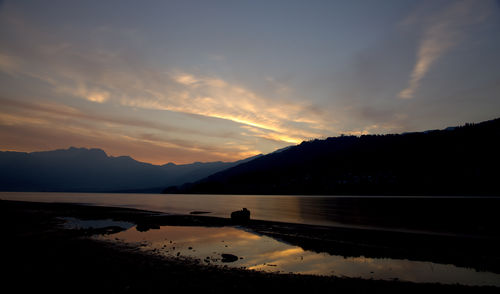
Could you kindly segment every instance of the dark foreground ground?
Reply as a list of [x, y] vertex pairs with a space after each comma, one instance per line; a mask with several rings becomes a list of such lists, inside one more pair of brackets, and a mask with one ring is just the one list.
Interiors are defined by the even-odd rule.
[[[56, 204], [0, 201], [1, 261], [3, 270], [1, 287], [12, 293], [163, 293], [189, 292], [208, 293], [302, 292], [317, 293], [321, 292], [344, 293], [422, 293], [426, 291], [449, 293], [499, 293], [500, 289], [492, 287], [470, 287], [454, 285], [419, 284], [397, 281], [383, 281], [287, 274], [273, 274], [203, 265], [187, 260], [166, 258], [145, 253], [136, 249], [94, 240], [88, 237], [94, 234], [106, 233], [106, 230], [73, 230], [61, 229], [59, 217], [75, 217], [85, 219], [113, 219], [133, 222], [146, 229], [166, 224], [220, 226], [230, 224], [229, 220], [199, 216], [166, 216], [148, 212], [119, 208], [94, 207], [69, 204]], [[362, 249], [365, 255], [384, 256], [389, 251], [399, 254], [408, 254], [417, 259], [422, 256], [450, 259], [464, 250], [478, 251], [473, 245], [467, 243], [462, 247], [456, 247], [443, 257], [441, 253], [446, 251], [439, 246], [431, 246], [437, 239], [415, 244], [424, 250], [407, 249], [408, 244], [416, 241], [406, 236], [376, 238], [366, 231], [354, 232], [347, 230], [331, 230], [326, 228], [253, 221], [245, 226], [258, 232], [285, 240], [311, 250], [330, 251], [335, 247], [346, 255], [357, 255]], [[471, 258], [466, 256], [458, 262], [484, 267], [497, 272], [498, 260], [495, 255], [491, 256], [492, 248], [486, 248], [484, 254], [474, 253]], [[367, 238], [372, 239], [365, 242], [359, 242]], [[435, 247], [438, 252], [430, 252]]]

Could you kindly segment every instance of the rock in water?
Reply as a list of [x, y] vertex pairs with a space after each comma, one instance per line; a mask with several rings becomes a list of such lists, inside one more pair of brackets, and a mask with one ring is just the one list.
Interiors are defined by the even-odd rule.
[[231, 213], [231, 219], [233, 222], [240, 223], [248, 222], [250, 219], [250, 212], [247, 208], [243, 208], [243, 209], [239, 211], [235, 211]]
[[221, 261], [226, 263], [230, 262], [234, 262], [234, 261], [238, 260], [238, 257], [232, 254], [221, 254], [222, 258], [222, 260]]

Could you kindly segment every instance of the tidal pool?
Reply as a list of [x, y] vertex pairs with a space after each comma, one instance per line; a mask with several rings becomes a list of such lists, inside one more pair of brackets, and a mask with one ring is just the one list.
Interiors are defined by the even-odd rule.
[[[300, 247], [291, 245], [266, 236], [256, 234], [238, 227], [202, 227], [180, 226], [163, 226], [142, 233], [133, 227], [119, 233], [97, 237], [98, 239], [124, 243], [138, 246], [143, 250], [153, 251], [157, 254], [174, 257], [179, 256], [198, 259], [207, 264], [224, 265], [270, 272], [324, 275], [344, 277], [358, 277], [367, 279], [400, 280], [422, 283], [427, 282], [434, 283], [472, 285], [490, 285], [500, 287], [500, 275], [490, 272], [479, 272], [473, 269], [459, 267], [452, 265], [427, 262], [385, 258], [346, 257], [304, 250]], [[230, 254], [239, 257], [233, 262], [225, 262], [221, 254]]]
[[58, 218], [64, 221], [63, 227], [67, 229], [97, 229], [109, 227], [119, 227], [123, 229], [129, 229], [135, 226], [133, 223], [122, 221], [116, 221], [111, 219], [99, 220], [84, 220], [76, 218], [70, 217], [62, 217]]

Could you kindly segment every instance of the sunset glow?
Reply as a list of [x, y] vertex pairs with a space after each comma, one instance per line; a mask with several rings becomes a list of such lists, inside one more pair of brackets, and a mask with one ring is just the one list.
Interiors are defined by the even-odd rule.
[[129, 155], [138, 160], [157, 164], [202, 161], [232, 161], [300, 143], [305, 140], [348, 134], [354, 135], [419, 131], [496, 118], [500, 107], [500, 59], [496, 58], [500, 48], [500, 7], [496, 1], [389, 1], [382, 2], [332, 1], [295, 2], [283, 1], [260, 2], [190, 1], [113, 1], [51, 2], [51, 10], [38, 1], [0, 1], [0, 150], [31, 151], [49, 150], [74, 146], [101, 148], [112, 156]]

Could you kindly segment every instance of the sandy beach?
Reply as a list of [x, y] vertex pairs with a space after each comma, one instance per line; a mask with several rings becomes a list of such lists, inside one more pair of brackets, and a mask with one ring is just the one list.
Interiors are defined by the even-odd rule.
[[[260, 291], [273, 292], [331, 291], [343, 293], [420, 293], [424, 291], [451, 291], [455, 293], [497, 293], [499, 288], [487, 286], [471, 286], [432, 284], [308, 275], [267, 273], [221, 266], [208, 265], [194, 259], [167, 257], [140, 250], [136, 247], [101, 241], [91, 237], [121, 231], [120, 227], [108, 227], [96, 229], [68, 229], [63, 226], [65, 217], [90, 220], [107, 219], [130, 222], [146, 230], [168, 225], [220, 227], [234, 225], [230, 219], [210, 217], [201, 214], [185, 215], [169, 215], [131, 209], [68, 204], [0, 201], [1, 223], [3, 235], [2, 251], [2, 262], [8, 274], [4, 278], [4, 286], [21, 293], [37, 291], [81, 293], [85, 292], [112, 293], [153, 293], [177, 291], [189, 291], [245, 293]], [[461, 236], [419, 235], [409, 233], [360, 230], [259, 221], [253, 220], [243, 226], [250, 231], [275, 238], [312, 251], [348, 256], [393, 257], [449, 263], [499, 273], [498, 238], [479, 239]]]

